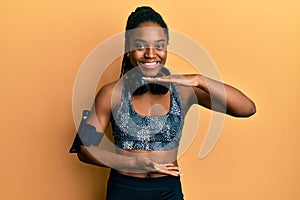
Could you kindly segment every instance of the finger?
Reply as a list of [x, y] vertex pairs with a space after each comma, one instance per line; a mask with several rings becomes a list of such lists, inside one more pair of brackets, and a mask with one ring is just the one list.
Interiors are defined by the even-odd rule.
[[167, 76], [163, 76], [161, 77], [145, 77], [141, 78], [149, 82], [171, 82], [174, 80], [170, 79], [171, 78]]
[[165, 169], [173, 171], [179, 171], [180, 173], [181, 169], [180, 167], [168, 167]]
[[175, 165], [172, 163], [167, 163], [165, 164], [155, 164], [155, 168], [169, 167], [173, 167]]
[[180, 176], [181, 175], [180, 171], [176, 171], [178, 170], [174, 171], [174, 170], [160, 169], [161, 170], [157, 170], [154, 172], [163, 174], [167, 175], [176, 176]]
[[176, 176], [180, 176], [182, 175], [181, 170], [183, 168], [181, 168], [177, 166], [170, 166], [166, 167], [156, 168], [155, 172], [169, 175]]
[[159, 170], [174, 171], [178, 171], [176, 172], [181, 171], [181, 168], [177, 166], [155, 166], [155, 170]]
[[143, 79], [149, 82], [153, 82], [168, 83], [174, 83], [185, 86], [193, 86], [193, 84], [192, 84], [186, 79], [181, 76], [176, 76], [172, 75], [174, 76], [170, 76], [154, 77], [143, 77]]

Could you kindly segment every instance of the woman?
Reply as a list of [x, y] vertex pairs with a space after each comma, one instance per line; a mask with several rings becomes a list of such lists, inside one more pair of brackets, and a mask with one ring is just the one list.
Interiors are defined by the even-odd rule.
[[[235, 88], [197, 74], [180, 75], [173, 75], [164, 67], [167, 57], [167, 47], [169, 38], [168, 27], [160, 15], [150, 7], [138, 7], [129, 17], [127, 21], [125, 39], [125, 51], [122, 63], [121, 78], [102, 87], [96, 96], [94, 106], [91, 111], [85, 111], [77, 136], [71, 151], [77, 152], [80, 160], [98, 166], [112, 168], [108, 182], [107, 195], [107, 200], [120, 199], [163, 199], [183, 199], [180, 180], [181, 170], [177, 162], [177, 152], [185, 116], [190, 107], [195, 103], [210, 109], [238, 117], [249, 117], [255, 113], [255, 105], [248, 97]], [[112, 127], [116, 152], [111, 152], [97, 147], [109, 122]], [[225, 96], [219, 89], [225, 88]]]

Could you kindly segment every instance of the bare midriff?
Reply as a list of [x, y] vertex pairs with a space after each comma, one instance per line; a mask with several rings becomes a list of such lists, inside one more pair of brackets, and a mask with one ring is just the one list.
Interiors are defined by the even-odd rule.
[[[117, 149], [117, 153], [123, 155], [134, 157], [139, 157], [139, 156], [148, 158], [152, 161], [161, 164], [168, 164], [172, 163], [174, 166], [178, 166], [177, 157], [178, 148], [174, 149], [168, 150], [158, 150], [160, 151], [155, 150], [151, 151], [147, 150], [133, 150]], [[141, 178], [156, 178], [166, 176], [168, 175], [154, 172], [142, 172], [144, 173], [127, 172], [116, 170], [120, 173], [124, 175]]]

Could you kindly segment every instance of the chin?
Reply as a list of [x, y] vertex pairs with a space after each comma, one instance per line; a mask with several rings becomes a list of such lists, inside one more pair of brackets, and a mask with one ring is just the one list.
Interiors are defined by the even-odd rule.
[[159, 70], [149, 70], [145, 71], [147, 70], [142, 70], [143, 75], [147, 77], [153, 77], [157, 76], [157, 74], [161, 71]]
[[162, 64], [160, 67], [151, 69], [142, 67], [141, 65], [140, 68], [144, 76], [149, 77], [153, 77], [157, 76], [157, 74], [161, 71], [162, 67]]

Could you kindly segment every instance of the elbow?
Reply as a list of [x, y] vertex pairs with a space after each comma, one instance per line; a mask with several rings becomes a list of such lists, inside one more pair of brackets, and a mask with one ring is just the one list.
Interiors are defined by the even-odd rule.
[[250, 100], [249, 101], [246, 106], [244, 106], [243, 112], [239, 113], [239, 116], [237, 117], [242, 117], [246, 118], [250, 117], [256, 113], [256, 107], [254, 102]]
[[250, 101], [252, 102], [251, 108], [249, 113], [250, 113], [249, 117], [255, 114], [256, 112], [256, 104], [255, 106], [254, 102]]
[[82, 162], [85, 162], [84, 156], [79, 152], [77, 154], [78, 159]]
[[87, 148], [81, 145], [79, 151], [77, 152], [77, 156], [80, 161], [86, 163], [87, 163], [86, 155], [86, 151], [88, 151], [85, 149]]
[[227, 115], [228, 114], [234, 117], [242, 118], [246, 118], [250, 117], [256, 113], [256, 107], [253, 101], [249, 100], [247, 103], [234, 110], [230, 111], [232, 112], [228, 111]]
[[256, 112], [256, 106], [254, 102], [250, 100], [249, 100], [247, 112], [246, 117], [249, 117], [255, 114]]

